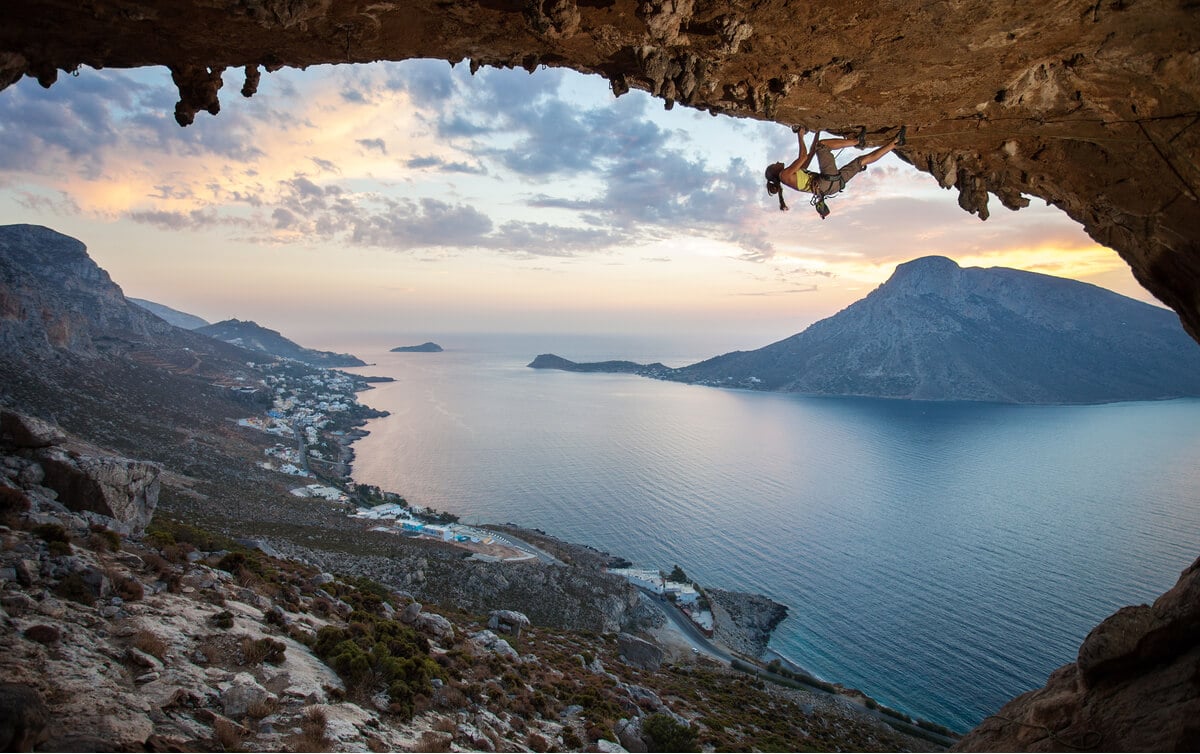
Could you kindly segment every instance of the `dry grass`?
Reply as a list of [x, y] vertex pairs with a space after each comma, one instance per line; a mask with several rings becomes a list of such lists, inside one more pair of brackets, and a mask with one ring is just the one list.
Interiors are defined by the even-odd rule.
[[279, 703], [277, 699], [273, 697], [267, 697], [259, 701], [250, 704], [247, 709], [247, 715], [253, 719], [261, 719], [276, 712], [279, 707]]
[[169, 646], [163, 638], [152, 632], [147, 630], [140, 630], [133, 637], [132, 642], [132, 646], [161, 660], [165, 658]]
[[317, 706], [311, 706], [305, 709], [299, 724], [302, 732], [300, 738], [298, 750], [303, 751], [319, 752], [328, 751], [331, 743], [326, 734], [327, 716], [324, 708]]
[[219, 717], [214, 721], [213, 731], [216, 741], [223, 751], [239, 751], [248, 734], [245, 728], [226, 718]]
[[417, 747], [417, 751], [428, 752], [448, 752], [452, 750], [451, 746], [453, 739], [451, 735], [447, 733], [435, 731], [426, 731], [421, 734]]
[[266, 637], [258, 639], [253, 639], [245, 636], [240, 642], [243, 664], [247, 666], [252, 666], [265, 662], [277, 665], [284, 661], [286, 646], [282, 642]]

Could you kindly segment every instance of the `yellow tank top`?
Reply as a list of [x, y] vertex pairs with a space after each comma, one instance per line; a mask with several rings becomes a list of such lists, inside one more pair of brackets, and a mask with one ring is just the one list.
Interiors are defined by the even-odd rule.
[[802, 192], [806, 191], [810, 191], [810, 186], [813, 178], [812, 174], [803, 170], [801, 170], [796, 172], [796, 186], [797, 190]]

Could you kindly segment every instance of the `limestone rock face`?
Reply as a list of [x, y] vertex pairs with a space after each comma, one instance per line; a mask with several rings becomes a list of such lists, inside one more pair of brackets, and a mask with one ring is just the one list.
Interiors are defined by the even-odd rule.
[[161, 467], [155, 463], [116, 457], [74, 456], [57, 448], [40, 452], [38, 460], [47, 475], [43, 484], [58, 493], [60, 502], [76, 511], [94, 511], [141, 530], [149, 523], [157, 504], [161, 486], [159, 479]]
[[663, 658], [663, 652], [660, 647], [650, 642], [626, 633], [619, 633], [618, 638], [618, 647], [621, 655], [629, 664], [648, 670], [657, 670], [661, 665]]
[[1084, 640], [1076, 662], [1053, 672], [1045, 687], [1014, 699], [961, 740], [956, 749], [964, 751], [1052, 751], [1059, 750], [1192, 751], [1200, 747], [1200, 699], [1196, 692], [1197, 669], [1200, 665], [1200, 559], [1184, 571], [1178, 583], [1149, 606], [1124, 607], [1097, 626]]
[[756, 657], [761, 656], [766, 649], [773, 631], [787, 616], [787, 607], [764, 596], [712, 588], [705, 590], [713, 608], [715, 638], [732, 649]]
[[11, 483], [33, 492], [50, 495], [59, 509], [83, 513], [85, 518], [97, 513], [126, 534], [144, 529], [149, 522], [157, 505], [161, 487], [160, 479], [161, 467], [155, 463], [101, 454], [85, 455], [66, 449], [63, 445], [68, 439], [61, 429], [43, 420], [9, 411], [1, 411], [0, 416], [0, 449], [10, 450], [20, 455], [11, 457], [7, 469], [11, 473]]
[[[448, 5], [437, 0], [215, 3], [204, 0], [162, 0], [150, 6], [53, 0], [11, 0], [0, 33], [0, 89], [29, 74], [46, 86], [83, 64], [95, 67], [169, 66], [180, 94], [175, 120], [189, 125], [201, 109], [215, 115], [228, 68], [245, 68], [244, 96], [255, 93], [262, 69], [421, 57], [534, 70], [542, 64], [604, 75], [618, 95], [634, 87], [694, 108], [849, 134], [864, 124], [875, 143], [892, 127], [909, 124], [909, 145], [898, 154], [959, 195], [961, 208], [986, 219], [991, 195], [1010, 210], [1025, 207], [1033, 195], [1063, 209], [1097, 241], [1118, 251], [1143, 285], [1178, 312], [1191, 335], [1200, 339], [1200, 31], [1193, 6], [1173, 0], [1097, 3], [1048, 2], [1007, 5], [978, 0], [891, 5], [859, 0], [762, 0], [580, 3], [575, 0], [509, 3], [468, 0]], [[11, 308], [0, 295], [0, 312]]]
[[17, 448], [43, 448], [62, 443], [65, 439], [63, 432], [57, 427], [38, 418], [24, 415], [9, 411], [2, 411], [0, 415], [0, 443]]
[[519, 638], [523, 628], [530, 624], [530, 620], [522, 613], [510, 610], [494, 610], [489, 614], [488, 628], [494, 630], [503, 632]]

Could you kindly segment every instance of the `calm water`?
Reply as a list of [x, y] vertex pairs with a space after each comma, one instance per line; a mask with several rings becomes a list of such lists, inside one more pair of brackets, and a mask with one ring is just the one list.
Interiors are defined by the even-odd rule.
[[648, 567], [681, 566], [700, 583], [763, 593], [791, 607], [771, 647], [824, 679], [860, 688], [889, 706], [964, 731], [1017, 694], [1042, 685], [1050, 671], [1073, 660], [1084, 635], [1121, 605], [1152, 601], [1200, 552], [1200, 400], [1079, 407], [1029, 407], [819, 398], [731, 391], [614, 375], [571, 374], [525, 368], [535, 354], [552, 351], [574, 360], [627, 358], [681, 365], [715, 353], [672, 353], [664, 344], [633, 346], [605, 340], [444, 336], [442, 354], [356, 353], [378, 365], [357, 371], [398, 378], [361, 396], [365, 403], [393, 413], [368, 425], [371, 435], [357, 445], [356, 479], [405, 494], [411, 501], [460, 514], [470, 522], [512, 522], [599, 547]]

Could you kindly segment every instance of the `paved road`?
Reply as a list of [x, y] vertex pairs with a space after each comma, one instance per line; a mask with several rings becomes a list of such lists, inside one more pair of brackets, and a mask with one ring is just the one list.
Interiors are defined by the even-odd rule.
[[481, 531], [485, 531], [496, 540], [509, 544], [514, 547], [530, 553], [536, 556], [538, 560], [544, 563], [561, 566], [565, 566], [567, 564], [541, 549], [518, 538], [507, 532], [502, 534], [491, 529], [481, 529]]
[[719, 647], [702, 633], [689, 618], [670, 602], [663, 599], [651, 590], [641, 587], [636, 587], [649, 597], [661, 610], [675, 627], [686, 636], [699, 653], [726, 664], [730, 663], [733, 658], [730, 653]]

